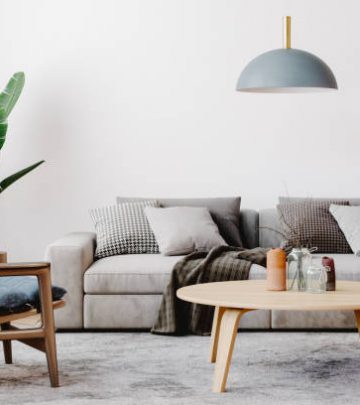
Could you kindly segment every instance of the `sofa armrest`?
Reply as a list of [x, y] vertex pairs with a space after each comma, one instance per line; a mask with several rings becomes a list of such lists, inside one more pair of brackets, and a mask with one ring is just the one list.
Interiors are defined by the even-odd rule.
[[66, 289], [68, 293], [66, 297], [66, 305], [64, 309], [56, 313], [56, 326], [59, 328], [76, 329], [83, 328], [83, 276], [88, 267], [93, 263], [95, 248], [95, 234], [90, 232], [77, 232], [68, 234], [48, 246], [45, 255], [45, 259], [51, 263], [51, 270], [53, 283]]

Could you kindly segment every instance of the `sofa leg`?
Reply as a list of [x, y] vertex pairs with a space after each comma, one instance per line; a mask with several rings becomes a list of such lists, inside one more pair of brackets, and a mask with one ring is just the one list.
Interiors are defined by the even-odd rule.
[[[3, 343], [3, 347], [5, 362], [7, 364], [12, 364], [12, 344], [11, 340], [4, 340]], [[9, 330], [10, 324], [11, 323], [5, 323], [1, 325], [1, 330]]]
[[359, 335], [360, 335], [360, 310], [356, 310], [354, 311], [356, 323]]

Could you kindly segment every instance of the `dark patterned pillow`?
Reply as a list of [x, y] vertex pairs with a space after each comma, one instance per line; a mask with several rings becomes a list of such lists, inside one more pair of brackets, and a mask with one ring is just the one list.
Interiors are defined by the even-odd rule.
[[146, 206], [158, 207], [157, 200], [150, 200], [141, 202], [117, 204], [117, 205], [94, 209], [90, 210], [90, 215], [93, 220], [95, 225], [97, 244], [95, 255], [96, 259], [115, 255], [128, 254], [159, 253], [159, 249], [154, 235], [150, 227], [144, 212]]
[[280, 223], [285, 239], [284, 248], [299, 247], [316, 247], [318, 253], [352, 253], [351, 249], [338, 225], [329, 211], [330, 204], [345, 205], [349, 205], [349, 201], [343, 200], [312, 200], [312, 199], [297, 201], [291, 201], [289, 198], [288, 202], [277, 205]]

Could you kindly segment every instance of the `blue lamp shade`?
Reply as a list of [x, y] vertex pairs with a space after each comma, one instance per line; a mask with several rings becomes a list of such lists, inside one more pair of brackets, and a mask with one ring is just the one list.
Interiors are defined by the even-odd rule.
[[238, 80], [236, 90], [244, 92], [267, 93], [295, 93], [312, 92], [330, 90], [335, 90], [338, 88], [334, 74], [326, 63], [316, 56], [308, 52], [301, 50], [289, 48], [277, 49], [261, 54], [250, 62], [243, 70]]

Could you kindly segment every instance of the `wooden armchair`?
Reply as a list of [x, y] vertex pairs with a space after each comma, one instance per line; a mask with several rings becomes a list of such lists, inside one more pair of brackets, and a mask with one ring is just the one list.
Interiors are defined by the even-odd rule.
[[40, 310], [42, 323], [41, 327], [34, 329], [20, 329], [12, 325], [10, 322], [34, 315], [38, 312], [37, 309], [31, 309], [23, 312], [6, 315], [0, 315], [0, 341], [3, 341], [4, 356], [6, 364], [12, 364], [12, 353], [11, 340], [17, 340], [27, 345], [46, 353], [48, 367], [51, 385], [53, 387], [58, 387], [59, 385], [54, 319], [53, 310], [61, 307], [65, 305], [64, 300], [52, 301], [52, 291], [50, 271], [50, 264], [46, 262], [32, 263], [4, 263], [4, 255], [0, 255], [0, 277], [9, 276], [37, 276], [39, 284]]

